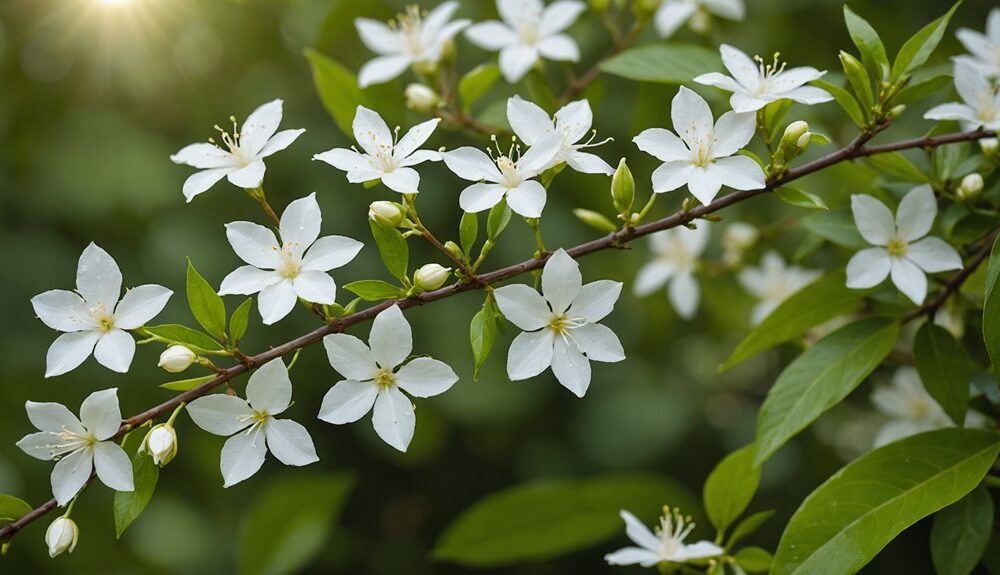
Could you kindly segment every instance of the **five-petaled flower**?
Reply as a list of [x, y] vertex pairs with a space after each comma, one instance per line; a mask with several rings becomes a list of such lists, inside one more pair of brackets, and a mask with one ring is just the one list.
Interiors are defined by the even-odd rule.
[[[599, 145], [605, 142], [593, 142], [597, 131], [591, 131], [593, 115], [589, 102], [585, 99], [572, 102], [558, 110], [552, 118], [540, 107], [517, 96], [508, 99], [507, 110], [507, 117], [515, 134], [524, 142], [530, 146], [540, 143], [553, 134], [558, 134], [562, 136], [559, 150], [546, 168], [554, 166], [564, 162], [576, 171], [584, 173], [612, 175], [615, 169], [598, 156], [582, 151], [586, 148]], [[589, 132], [592, 136], [589, 140], [580, 142]]]
[[[925, 389], [917, 370], [911, 366], [902, 366], [897, 369], [889, 382], [876, 387], [869, 398], [878, 411], [889, 418], [875, 436], [874, 447], [879, 447], [906, 437], [927, 431], [956, 426], [941, 407]], [[984, 427], [988, 421], [982, 413], [969, 409], [964, 422], [964, 427]]]
[[294, 129], [277, 132], [282, 116], [282, 100], [278, 99], [258, 107], [238, 130], [235, 118], [230, 118], [233, 124], [233, 133], [231, 134], [216, 126], [227, 149], [223, 149], [212, 140], [208, 143], [197, 143], [189, 145], [170, 157], [173, 162], [191, 166], [200, 170], [188, 178], [183, 185], [183, 193], [188, 202], [211, 187], [225, 176], [235, 186], [246, 189], [253, 189], [260, 186], [265, 173], [265, 165], [263, 159], [286, 148], [306, 130]]
[[785, 63], [779, 63], [779, 55], [775, 54], [773, 62], [769, 64], [758, 56], [752, 59], [745, 53], [727, 44], [721, 44], [720, 49], [722, 60], [731, 76], [715, 72], [703, 74], [694, 78], [695, 82], [716, 87], [731, 92], [730, 104], [736, 113], [754, 112], [775, 101], [786, 99], [809, 105], [831, 101], [833, 97], [826, 91], [817, 87], [803, 85], [824, 76], [825, 72], [812, 67], [797, 67], [785, 70]]
[[508, 352], [507, 365], [508, 376], [515, 381], [534, 377], [550, 367], [560, 384], [579, 397], [584, 396], [591, 382], [591, 361], [618, 362], [625, 359], [624, 351], [618, 338], [612, 330], [598, 322], [611, 313], [621, 291], [622, 283], [608, 280], [600, 280], [583, 285], [578, 263], [561, 248], [554, 253], [544, 267], [541, 279], [542, 294], [527, 285], [517, 284], [501, 287], [494, 291], [497, 305], [506, 318], [523, 331], [513, 341]]
[[38, 295], [31, 300], [35, 313], [47, 326], [65, 333], [56, 339], [47, 352], [45, 377], [57, 376], [76, 368], [93, 353], [98, 363], [121, 374], [129, 370], [135, 351], [135, 340], [125, 331], [139, 328], [161, 311], [173, 292], [161, 286], [150, 284], [128, 290], [119, 302], [122, 285], [122, 274], [116, 262], [105, 250], [92, 243], [83, 252], [78, 263], [75, 292], [67, 290], [51, 290]]
[[352, 423], [373, 410], [372, 420], [375, 431], [386, 443], [404, 453], [412, 440], [415, 428], [415, 417], [413, 404], [403, 391], [413, 396], [423, 398], [435, 396], [447, 391], [459, 378], [444, 362], [420, 356], [403, 364], [412, 351], [412, 330], [398, 306], [393, 305], [378, 314], [372, 324], [368, 345], [356, 337], [345, 334], [330, 334], [323, 341], [331, 366], [347, 379], [336, 383], [324, 397], [319, 415], [321, 420], [334, 424]]
[[959, 40], [971, 54], [956, 57], [955, 61], [964, 61], [978, 68], [982, 74], [992, 77], [1000, 76], [1000, 8], [995, 7], [990, 12], [987, 20], [985, 34], [966, 28], [959, 29], [956, 35]]
[[664, 38], [672, 36], [680, 26], [689, 21], [693, 22], [692, 27], [703, 31], [707, 25], [708, 13], [730, 20], [743, 20], [745, 13], [744, 0], [663, 0], [658, 9], [655, 16], [655, 27], [660, 36]]
[[668, 284], [668, 298], [678, 315], [685, 319], [691, 319], [696, 312], [700, 298], [700, 289], [694, 274], [700, 257], [708, 242], [710, 234], [707, 222], [700, 222], [696, 228], [679, 227], [657, 232], [650, 236], [650, 246], [655, 258], [640, 269], [635, 280], [634, 293], [641, 297], [651, 294]]
[[379, 180], [387, 187], [399, 193], [412, 194], [418, 192], [420, 178], [418, 172], [412, 167], [425, 161], [436, 161], [440, 159], [440, 152], [418, 149], [433, 133], [440, 119], [433, 119], [414, 126], [403, 137], [396, 140], [398, 133], [394, 134], [379, 114], [362, 106], [358, 106], [353, 123], [354, 136], [364, 152], [343, 148], [333, 149], [314, 156], [314, 160], [321, 160], [340, 170], [345, 171], [349, 182], [358, 183]]
[[336, 283], [326, 272], [349, 263], [357, 254], [364, 244], [353, 239], [341, 236], [326, 236], [319, 239], [322, 217], [315, 193], [290, 203], [282, 214], [279, 229], [281, 243], [271, 230], [258, 224], [243, 221], [226, 224], [227, 237], [236, 254], [248, 264], [233, 271], [222, 282], [219, 295], [246, 295], [258, 293], [258, 308], [265, 324], [273, 324], [286, 316], [293, 309], [298, 297], [310, 303], [335, 304]]
[[783, 302], [789, 297], [813, 281], [819, 276], [820, 272], [816, 270], [808, 270], [795, 266], [789, 266], [778, 252], [771, 251], [764, 254], [759, 267], [747, 267], [740, 271], [738, 278], [742, 286], [759, 300], [752, 313], [752, 323], [756, 325], [762, 321]]
[[447, 46], [456, 34], [470, 24], [469, 20], [450, 20], [459, 5], [459, 1], [448, 1], [439, 5], [429, 12], [422, 14], [419, 6], [408, 6], [405, 12], [388, 24], [367, 18], [355, 19], [355, 25], [363, 43], [378, 56], [365, 64], [359, 71], [358, 83], [361, 88], [386, 82], [400, 76], [408, 67], [413, 66], [422, 72], [432, 72], [444, 55]]
[[229, 487], [254, 475], [262, 467], [268, 449], [283, 465], [302, 466], [318, 461], [313, 442], [308, 432], [300, 423], [287, 419], [275, 419], [291, 405], [292, 385], [284, 362], [279, 358], [265, 364], [252, 374], [246, 388], [246, 400], [226, 394], [213, 394], [195, 400], [188, 405], [186, 410], [196, 425], [207, 432], [228, 437], [221, 451], [220, 467], [224, 480], [224, 487]]
[[964, 130], [983, 128], [989, 130], [1000, 130], [1000, 89], [975, 66], [964, 60], [954, 63], [954, 82], [956, 90], [964, 103], [947, 103], [936, 106], [927, 111], [924, 116], [926, 119], [939, 120], [959, 120]]
[[919, 306], [924, 300], [928, 288], [925, 274], [962, 269], [962, 258], [954, 248], [939, 238], [928, 236], [937, 213], [937, 205], [933, 190], [929, 185], [921, 185], [910, 190], [900, 203], [895, 217], [885, 204], [869, 195], [852, 195], [852, 207], [855, 223], [864, 240], [876, 247], [864, 249], [853, 256], [847, 265], [847, 287], [863, 289], [878, 285], [889, 275], [898, 289]]
[[26, 436], [16, 443], [27, 454], [38, 459], [57, 461], [51, 473], [51, 485], [53, 494], [60, 507], [68, 504], [87, 482], [93, 470], [102, 483], [117, 491], [130, 491], [134, 490], [132, 464], [127, 454], [113, 439], [119, 430], [122, 420], [116, 388], [91, 393], [81, 404], [79, 419], [62, 404], [26, 401], [26, 409], [29, 420], [40, 431]]
[[765, 177], [762, 169], [753, 159], [736, 153], [750, 142], [756, 128], [754, 113], [725, 112], [714, 125], [712, 113], [706, 101], [688, 88], [682, 86], [672, 102], [671, 115], [674, 128], [679, 136], [665, 129], [653, 128], [644, 131], [633, 139], [639, 148], [664, 162], [652, 175], [653, 192], [658, 193], [669, 192], [686, 184], [691, 193], [703, 204], [711, 203], [723, 185], [740, 190], [751, 190], [765, 187]]
[[621, 509], [620, 514], [626, 525], [626, 533], [636, 546], [625, 547], [615, 552], [605, 555], [605, 560], [611, 565], [631, 565], [638, 564], [644, 567], [652, 567], [662, 562], [679, 563], [719, 556], [725, 552], [722, 548], [710, 541], [699, 541], [688, 545], [683, 542], [695, 527], [690, 517], [685, 517], [676, 509], [665, 508], [655, 533], [648, 528], [633, 514]]
[[468, 40], [486, 50], [499, 51], [499, 67], [505, 79], [511, 83], [517, 82], [542, 58], [555, 61], [578, 62], [580, 55], [578, 45], [571, 37], [563, 33], [586, 8], [586, 3], [574, 0], [557, 0], [546, 7], [541, 0], [496, 0], [496, 6], [502, 21], [492, 20], [471, 25], [464, 31]]

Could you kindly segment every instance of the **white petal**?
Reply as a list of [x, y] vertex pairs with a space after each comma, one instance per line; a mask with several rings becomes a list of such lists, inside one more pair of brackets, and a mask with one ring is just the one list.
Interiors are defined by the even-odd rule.
[[551, 365], [553, 352], [553, 333], [548, 328], [533, 332], [521, 332], [513, 341], [508, 352], [507, 365], [508, 377], [513, 381], [528, 379], [539, 374]]
[[209, 143], [196, 143], [184, 147], [175, 154], [170, 156], [170, 160], [174, 163], [188, 165], [203, 170], [234, 167], [235, 163], [233, 156], [228, 151], [224, 150], [217, 146]]
[[534, 47], [517, 44], [513, 44], [505, 47], [500, 51], [499, 60], [499, 66], [504, 77], [509, 83], [515, 83], [522, 79], [538, 60], [538, 53]]
[[498, 51], [512, 44], [518, 42], [518, 36], [512, 29], [498, 21], [492, 20], [471, 25], [466, 30], [465, 34], [469, 41], [483, 49], [493, 51]]
[[659, 538], [655, 535], [636, 517], [631, 513], [625, 510], [620, 510], [620, 516], [624, 521], [626, 525], [626, 533], [631, 540], [636, 544], [644, 548], [651, 549], [659, 549], [661, 545]]
[[965, 102], [973, 108], [979, 108], [994, 95], [991, 82], [975, 67], [970, 65], [965, 61], [957, 61], [954, 67], [954, 82], [956, 90]]
[[701, 541], [688, 545], [683, 545], [674, 556], [675, 560], [679, 562], [718, 556], [724, 554], [724, 549], [713, 543], [708, 541]]
[[714, 120], [710, 109], [706, 101], [694, 91], [682, 86], [672, 101], [671, 110], [671, 116], [674, 129], [683, 141], [688, 144], [689, 148], [694, 149], [701, 139], [711, 137], [713, 133]]
[[580, 58], [579, 48], [575, 41], [569, 36], [564, 34], [559, 34], [540, 40], [535, 47], [540, 55], [548, 60], [577, 62]]
[[69, 431], [78, 434], [85, 434], [85, 429], [80, 421], [68, 408], [61, 404], [49, 402], [37, 402], [27, 401], [25, 405], [27, 415], [31, 423], [40, 431], [55, 432]]
[[906, 256], [926, 272], [931, 273], [962, 269], [963, 265], [961, 257], [955, 248], [938, 238], [934, 237], [927, 237], [908, 246]]
[[525, 152], [517, 163], [518, 174], [525, 178], [530, 178], [552, 165], [554, 160], [560, 151], [563, 145], [563, 138], [561, 134], [557, 133], [553, 133], [543, 138]]
[[563, 31], [571, 25], [586, 8], [586, 3], [574, 0], [558, 0], [545, 7], [541, 17], [541, 24], [539, 28], [540, 35], [545, 36]]
[[442, 154], [442, 159], [450, 170], [461, 178], [475, 182], [483, 180], [499, 181], [502, 177], [493, 160], [482, 151], [472, 147], [462, 147]]
[[765, 186], [765, 175], [759, 164], [748, 156], [736, 155], [729, 157], [716, 159], [711, 165], [712, 170], [720, 173], [720, 177], [724, 185], [739, 190], [751, 190], [760, 189]]
[[723, 63], [728, 71], [732, 74], [733, 78], [743, 87], [743, 91], [758, 92], [761, 80], [761, 72], [756, 62], [745, 53], [734, 47], [723, 43], [720, 47], [720, 53]]
[[507, 191], [507, 201], [512, 211], [524, 217], [531, 218], [537, 218], [541, 216], [546, 202], [547, 197], [545, 188], [538, 182], [533, 180], [527, 180], [517, 187]]
[[239, 433], [229, 438], [225, 443], [222, 450], [220, 460], [220, 469], [224, 479], [224, 487], [229, 487], [254, 475], [262, 467], [266, 453], [266, 444], [264, 435], [258, 427], [251, 431]]
[[258, 224], [242, 221], [226, 224], [226, 232], [227, 238], [237, 255], [247, 263], [259, 268], [268, 269], [276, 269], [282, 264], [279, 258], [280, 248], [277, 239], [271, 230]]
[[103, 334], [97, 342], [94, 351], [94, 356], [98, 363], [111, 370], [120, 373], [126, 373], [130, 367], [135, 351], [135, 341], [128, 332], [115, 328]]
[[348, 237], [340, 236], [326, 236], [317, 240], [306, 253], [301, 264], [303, 270], [329, 271], [343, 266], [353, 260], [363, 247], [363, 243]]
[[885, 246], [895, 233], [895, 224], [893, 216], [888, 207], [880, 201], [869, 195], [853, 194], [852, 199], [852, 211], [857, 229], [866, 241], [874, 245]]
[[591, 378], [591, 369], [589, 361], [577, 348], [574, 344], [567, 342], [563, 337], [555, 337], [552, 361], [552, 370], [560, 384], [564, 386], [578, 397], [583, 397], [589, 387]]
[[364, 381], [373, 379], [379, 369], [368, 346], [358, 338], [350, 335], [337, 333], [328, 335], [322, 339], [326, 350], [328, 359], [332, 367], [343, 376], [353, 380]]
[[263, 289], [258, 297], [258, 308], [264, 324], [271, 325], [287, 316], [295, 306], [298, 299], [291, 281], [281, 281]]
[[690, 272], [677, 274], [671, 281], [668, 287], [668, 297], [679, 316], [685, 319], [690, 319], [694, 316], [698, 306], [700, 298], [700, 289], [696, 280]]
[[117, 302], [121, 291], [122, 275], [116, 262], [107, 252], [92, 242], [82, 253], [79, 259], [76, 278], [77, 290], [91, 306], [97, 306], [103, 304], [109, 313], [113, 310], [114, 306]]
[[507, 100], [507, 118], [515, 134], [529, 146], [555, 132], [555, 127], [552, 120], [546, 112], [534, 103], [527, 101], [516, 95]]
[[499, 309], [508, 320], [524, 331], [533, 331], [544, 327], [548, 322], [552, 313], [544, 298], [534, 289], [524, 284], [513, 284], [497, 288], [494, 292], [494, 296]]
[[794, 89], [784, 94], [785, 98], [804, 104], [810, 105], [832, 101], [834, 97], [826, 91], [820, 88], [812, 86], [804, 86]]
[[741, 113], [752, 113], [758, 111], [773, 102], [779, 99], [776, 95], [767, 93], [759, 95], [751, 95], [737, 92], [733, 94], [730, 99], [730, 104], [734, 112]]
[[890, 258], [887, 251], [883, 248], [869, 248], [860, 251], [852, 257], [847, 266], [847, 287], [854, 289], [865, 289], [877, 285], [886, 279], [890, 271]]
[[117, 491], [129, 492], [134, 490], [132, 463], [123, 449], [116, 443], [109, 441], [102, 441], [94, 445], [94, 465], [98, 478], [107, 486]]
[[114, 312], [114, 322], [116, 327], [127, 330], [135, 329], [140, 327], [160, 313], [167, 303], [173, 292], [162, 286], [150, 284], [137, 287], [127, 291], [122, 299], [117, 305]]
[[458, 377], [449, 365], [431, 358], [421, 357], [411, 361], [399, 369], [396, 375], [396, 382], [399, 387], [411, 395], [418, 397], [430, 397], [438, 395], [448, 390], [452, 385], [458, 381]]
[[193, 198], [207, 191], [218, 182], [236, 169], [235, 167], [225, 167], [205, 170], [197, 172], [189, 176], [185, 181], [182, 188], [182, 192], [187, 202], [191, 202]]
[[376, 57], [363, 65], [358, 74], [358, 81], [359, 87], [363, 89], [370, 86], [385, 83], [401, 75], [410, 65], [412, 61], [410, 57], [406, 55], [392, 55]]
[[903, 239], [909, 242], [914, 241], [927, 235], [930, 231], [937, 213], [937, 202], [933, 191], [930, 185], [923, 185], [912, 188], [904, 197], [898, 207], [896, 217], [896, 232]]
[[742, 20], [745, 15], [745, 9], [743, 0], [703, 0], [704, 6], [712, 13], [721, 17], [733, 20]]
[[675, 267], [672, 263], [662, 260], [655, 260], [643, 266], [639, 271], [636, 277], [633, 288], [634, 293], [640, 297], [646, 296], [664, 287], [675, 272]]
[[504, 21], [512, 25], [518, 24], [523, 21], [533, 23], [541, 20], [544, 9], [544, 5], [542, 0], [497, 0], [496, 4], [498, 12]]
[[293, 143], [301, 134], [305, 132], [305, 129], [292, 129], [279, 132], [272, 137], [258, 153], [258, 157], [263, 158], [285, 149]]
[[[369, 158], [351, 149], [337, 148], [313, 156], [313, 159], [322, 161], [342, 171], [349, 172], [365, 171], [372, 170], [372, 166], [369, 162]], [[380, 176], [382, 172], [380, 170], [374, 172]]]
[[18, 441], [15, 445], [24, 451], [28, 455], [37, 459], [47, 461], [53, 459], [54, 446], [60, 443], [60, 436], [56, 433], [44, 431], [28, 434]]
[[213, 394], [196, 399], [187, 406], [186, 411], [196, 425], [207, 432], [222, 436], [229, 436], [248, 427], [251, 423], [252, 410], [245, 400], [238, 397], [222, 394]]
[[390, 387], [381, 389], [375, 402], [372, 421], [376, 432], [386, 443], [400, 451], [405, 452], [413, 437], [415, 426], [415, 415], [411, 401], [396, 387]]
[[710, 204], [717, 195], [723, 184], [726, 175], [726, 171], [715, 166], [716, 162], [713, 162], [704, 166], [695, 166], [690, 172], [687, 177], [687, 183], [689, 191], [701, 204], [706, 205]]
[[650, 128], [642, 132], [632, 140], [639, 149], [665, 162], [681, 161], [690, 162], [692, 153], [680, 138], [668, 130], [660, 128]]
[[442, 156], [440, 152], [435, 150], [417, 150], [409, 155], [400, 162], [400, 166], [403, 167], [415, 166], [428, 161], [437, 162], [442, 160]]
[[306, 428], [297, 422], [290, 420], [277, 420], [272, 418], [264, 425], [267, 447], [276, 458], [285, 465], [296, 466], [302, 466], [310, 464], [319, 460], [315, 450], [314, 444]]
[[252, 189], [261, 186], [266, 169], [265, 163], [261, 160], [256, 160], [245, 166], [230, 172], [226, 175], [229, 182], [238, 187], [246, 189]]
[[386, 123], [378, 113], [363, 106], [358, 105], [352, 126], [356, 140], [369, 155], [376, 156], [385, 148], [390, 148], [393, 144], [393, 136]]
[[82, 332], [67, 333], [60, 336], [49, 347], [46, 357], [46, 367], [45, 378], [54, 377], [68, 372], [79, 366], [93, 351], [96, 344], [103, 333], [99, 331], [80, 331]]
[[463, 211], [470, 213], [476, 213], [487, 210], [491, 208], [500, 202], [506, 192], [505, 188], [498, 184], [477, 183], [469, 186], [464, 189], [460, 195], [459, 202]]
[[982, 123], [978, 118], [977, 112], [965, 104], [953, 103], [947, 103], [930, 108], [924, 115], [924, 119], [941, 120], [955, 120], [967, 122], [977, 125]]
[[672, 191], [688, 183], [689, 180], [697, 168], [692, 164], [690, 160], [679, 160], [666, 162], [657, 168], [652, 175], [652, 189], [654, 193], [663, 193]]
[[273, 416], [281, 413], [287, 409], [291, 402], [292, 386], [286, 366], [279, 357], [263, 365], [250, 376], [246, 389], [247, 401], [253, 410], [264, 412]]
[[440, 121], [440, 119], [436, 118], [421, 123], [411, 128], [396, 144], [393, 150], [393, 155], [398, 159], [406, 158], [412, 154], [430, 138]]
[[579, 268], [579, 264], [563, 250], [559, 248], [550, 258], [543, 268], [541, 283], [543, 295], [550, 305], [554, 313], [559, 314], [567, 310], [581, 290], [582, 278]]
[[93, 470], [93, 453], [87, 449], [81, 449], [61, 459], [56, 463], [51, 473], [50, 479], [53, 494], [59, 506], [66, 506], [88, 481]]
[[566, 162], [570, 167], [579, 172], [590, 174], [602, 174], [610, 176], [614, 174], [615, 169], [600, 157], [593, 154], [582, 152], [573, 152], [567, 157]]
[[[251, 155], [256, 156], [276, 132], [280, 124], [282, 116], [282, 100], [276, 99], [259, 107], [249, 115], [240, 130], [240, 143], [242, 147], [248, 150]], [[235, 181], [231, 177], [230, 181], [237, 185]], [[259, 184], [244, 187], [255, 187]], [[263, 169], [261, 169], [261, 177], [263, 174]]]
[[300, 272], [298, 276], [292, 280], [292, 285], [297, 296], [307, 302], [330, 305], [336, 302], [336, 283], [327, 273], [314, 270], [305, 270]]
[[356, 421], [369, 412], [372, 408], [379, 390], [378, 385], [371, 381], [362, 382], [351, 380], [344, 380], [333, 386], [324, 396], [318, 418], [331, 424], [344, 424]]
[[89, 307], [80, 295], [74, 292], [66, 290], [50, 290], [34, 297], [31, 301], [35, 313], [44, 324], [50, 328], [65, 332], [73, 332], [97, 328], [97, 324], [89, 312]]
[[401, 364], [410, 354], [412, 350], [412, 331], [410, 327], [398, 305], [394, 305], [379, 313], [374, 320], [369, 337], [369, 343], [372, 355], [379, 366], [385, 369], [392, 369]]
[[626, 547], [604, 556], [605, 561], [610, 565], [617, 566], [623, 566], [639, 564], [644, 567], [652, 567], [662, 560], [660, 554], [649, 550], [637, 547]]
[[733, 155], [746, 146], [752, 138], [756, 129], [755, 115], [751, 113], [744, 113], [726, 112], [719, 119], [714, 128], [716, 141], [712, 149], [713, 156], [719, 158]]
[[104, 441], [112, 437], [118, 430], [122, 422], [122, 417], [116, 388], [111, 388], [90, 394], [81, 404], [80, 413], [80, 420], [83, 426], [100, 441]]
[[357, 18], [354, 23], [360, 38], [367, 48], [379, 54], [389, 54], [397, 51], [401, 48], [399, 32], [389, 28], [385, 23], [371, 19], [365, 18]]
[[655, 24], [657, 31], [662, 38], [668, 38], [693, 15], [697, 8], [696, 3], [671, 1], [663, 1], [655, 15]]
[[290, 203], [282, 214], [279, 228], [281, 239], [286, 247], [292, 244], [296, 246], [299, 253], [303, 252], [316, 241], [319, 236], [322, 220], [321, 212], [314, 192], [306, 197], [298, 199]]
[[892, 258], [891, 265], [891, 278], [894, 285], [917, 305], [922, 304], [926, 296], [927, 288], [927, 282], [926, 275], [916, 264], [905, 258]]
[[412, 193], [418, 193], [419, 189], [420, 177], [417, 171], [408, 167], [400, 167], [382, 176], [381, 180], [384, 185], [390, 189], [399, 193], [407, 194]]
[[270, 270], [263, 270], [248, 265], [239, 267], [224, 278], [221, 284], [219, 292], [220, 295], [248, 295], [257, 293], [269, 286], [285, 279], [280, 273]]
[[608, 280], [600, 280], [583, 285], [568, 312], [571, 317], [584, 319], [588, 322], [597, 322], [611, 313], [620, 295], [623, 285], [622, 283]]
[[[744, 87], [739, 84], [735, 78], [716, 72], [712, 72], [696, 76], [693, 81], [700, 84], [717, 87], [723, 90], [736, 93], [744, 91]], [[734, 106], [734, 111], [741, 112], [752, 111], [750, 110], [737, 110]]]
[[617, 362], [625, 359], [624, 351], [619, 339], [611, 329], [603, 325], [591, 323], [580, 327], [571, 331], [571, 335], [589, 360], [603, 362]]

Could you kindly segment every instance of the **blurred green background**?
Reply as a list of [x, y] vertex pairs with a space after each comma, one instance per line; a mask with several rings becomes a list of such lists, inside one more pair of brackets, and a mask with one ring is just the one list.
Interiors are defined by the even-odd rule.
[[[276, 209], [315, 190], [324, 213], [324, 232], [353, 236], [368, 244], [357, 260], [334, 274], [339, 284], [370, 278], [386, 279], [364, 218], [370, 201], [397, 197], [387, 189], [348, 185], [342, 173], [310, 159], [314, 153], [348, 144], [317, 98], [303, 49], [313, 47], [355, 69], [371, 57], [353, 31], [354, 16], [388, 19], [407, 4], [397, 0], [135, 0], [130, 6], [108, 7], [95, 0], [2, 0], [0, 6], [0, 300], [5, 313], [0, 334], [0, 490], [37, 503], [49, 498], [49, 465], [23, 455], [13, 444], [31, 429], [22, 407], [25, 400], [66, 402], [73, 410], [93, 390], [117, 386], [126, 416], [170, 397], [156, 386], [170, 379], [155, 367], [160, 347], [140, 347], [129, 375], [113, 374], [90, 360], [69, 375], [43, 380], [45, 349], [56, 335], [35, 319], [28, 299], [47, 289], [72, 287], [76, 258], [94, 240], [119, 260], [128, 286], [159, 282], [178, 293], [156, 322], [193, 324], [183, 298], [185, 256], [215, 285], [239, 263], [225, 240], [223, 223], [241, 219], [262, 220], [253, 202], [225, 181], [186, 206], [180, 188], [191, 169], [171, 164], [169, 153], [213, 135], [212, 127], [277, 97], [285, 100], [283, 127], [309, 129], [292, 147], [270, 159], [265, 186]], [[467, 323], [483, 299], [475, 292], [406, 313], [415, 331], [415, 351], [450, 363], [463, 379], [446, 395], [417, 402], [417, 437], [404, 457], [377, 439], [368, 418], [350, 426], [334, 427], [314, 419], [321, 397], [337, 379], [319, 347], [306, 350], [292, 374], [296, 402], [288, 415], [309, 427], [322, 461], [306, 469], [285, 469], [270, 458], [254, 479], [223, 491], [217, 462], [222, 441], [180, 418], [180, 455], [163, 471], [155, 499], [119, 543], [114, 540], [110, 491], [100, 485], [88, 490], [73, 514], [83, 530], [75, 553], [50, 561], [42, 541], [46, 520], [32, 525], [17, 537], [0, 573], [132, 574], [137, 573], [225, 574], [236, 571], [236, 540], [256, 493], [283, 477], [350, 473], [357, 479], [338, 520], [305, 573], [462, 573], [468, 569], [430, 560], [436, 537], [461, 510], [491, 492], [532, 479], [642, 470], [674, 479], [697, 491], [716, 461], [751, 438], [756, 406], [791, 352], [766, 354], [720, 376], [716, 369], [747, 330], [752, 301], [729, 274], [701, 274], [703, 303], [695, 321], [679, 321], [662, 294], [640, 301], [627, 289], [607, 322], [620, 336], [629, 359], [619, 364], [594, 364], [594, 383], [584, 400], [561, 389], [549, 372], [529, 381], [509, 383], [503, 366], [513, 328], [497, 344], [478, 382], [473, 382]], [[880, 421], [869, 409], [866, 384], [848, 406], [840, 407], [770, 461], [752, 510], [778, 509], [777, 516], [752, 541], [772, 549], [784, 523], [805, 495], [849, 458], [868, 448]], [[745, 23], [720, 22], [715, 38], [760, 55], [780, 51], [791, 64], [835, 70], [838, 50], [850, 47], [838, 0], [750, 0]], [[616, 140], [596, 151], [611, 163], [627, 155], [644, 198], [655, 161], [630, 145], [631, 137], [648, 126], [664, 126], [674, 86], [642, 86], [608, 77], [591, 92], [599, 134]], [[576, 206], [609, 212], [608, 179], [566, 171], [550, 191], [543, 227], [550, 246], [569, 246], [596, 236], [569, 213]], [[878, 29], [891, 51], [950, 4], [937, 0], [853, 1], [852, 6]], [[422, 167], [421, 215], [440, 238], [457, 236], [458, 193], [465, 185], [439, 164]], [[926, 521], [908, 531], [867, 568], [866, 573], [929, 573]], [[529, 574], [631, 572], [603, 565], [602, 554], [626, 544], [623, 532], [596, 549], [545, 562], [482, 572]], [[649, 254], [642, 241], [631, 251], [595, 254], [582, 262], [585, 281], [605, 278], [629, 282]], [[871, 184], [871, 170], [851, 165], [811, 177], [805, 186], [835, 205]], [[244, 348], [259, 351], [314, 328], [316, 319], [299, 308], [276, 326], [264, 328], [256, 315]], [[727, 221], [744, 220], [768, 229], [791, 223], [802, 214], [766, 198], [725, 211]], [[962, 52], [952, 33], [959, 26], [983, 29], [990, 0], [972, 0], [962, 6], [932, 63], [947, 72], [947, 57]], [[790, 113], [841, 143], [852, 137], [852, 126], [832, 103]], [[525, 259], [534, 249], [525, 223], [514, 220], [486, 269]], [[607, 48], [605, 33], [587, 13], [572, 29], [588, 63]], [[887, 138], [914, 136], [930, 126], [919, 118], [932, 101], [908, 111]], [[397, 85], [397, 111], [385, 110], [389, 124], [411, 125], [423, 117], [401, 111], [406, 76]], [[493, 56], [459, 39], [459, 63], [462, 71]], [[827, 269], [844, 263], [846, 254], [824, 249], [801, 265]], [[460, 15], [478, 20], [496, 16], [491, 2], [465, 0]], [[769, 244], [790, 257], [803, 234], [792, 226]], [[438, 129], [433, 146], [485, 145], [467, 136]], [[424, 246], [412, 241], [411, 268], [435, 258]], [[679, 191], [660, 200], [655, 213], [676, 210], [683, 196]], [[726, 104], [720, 93], [700, 89], [719, 114]], [[720, 258], [721, 222], [705, 257]], [[504, 85], [487, 98], [499, 101], [512, 91]], [[685, 29], [675, 39], [704, 42]], [[633, 510], [649, 519], [656, 509]], [[558, 91], [560, 71], [550, 70]], [[302, 538], [319, 528], [306, 524]], [[364, 338], [367, 325], [351, 331]]]

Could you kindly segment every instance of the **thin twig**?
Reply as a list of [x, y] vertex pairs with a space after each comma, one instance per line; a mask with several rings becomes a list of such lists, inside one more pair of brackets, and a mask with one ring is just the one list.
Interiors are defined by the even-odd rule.
[[957, 293], [965, 282], [989, 257], [995, 241], [1000, 230], [995, 230], [983, 239], [983, 244], [964, 267], [952, 276], [944, 285], [939, 294], [902, 318], [902, 323], [907, 323], [920, 317], [925, 316], [932, 320], [939, 309], [946, 303], [949, 298]]

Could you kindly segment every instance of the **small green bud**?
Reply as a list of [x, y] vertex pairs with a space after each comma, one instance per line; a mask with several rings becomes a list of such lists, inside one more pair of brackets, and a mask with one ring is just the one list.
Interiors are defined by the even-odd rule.
[[404, 93], [407, 107], [413, 110], [424, 113], [432, 113], [440, 102], [440, 98], [434, 90], [423, 84], [414, 83], [407, 86]]
[[975, 198], [982, 192], [984, 185], [983, 177], [977, 173], [972, 173], [965, 176], [962, 180], [957, 192], [959, 198], [963, 200], [970, 200]]
[[610, 0], [590, 0], [589, 3], [592, 11], [599, 14], [605, 12], [609, 9], [611, 4]]
[[984, 154], [989, 157], [994, 156], [1000, 148], [1000, 141], [996, 138], [985, 138], [980, 140], [979, 144]]
[[582, 222], [589, 226], [604, 232], [613, 232], [617, 229], [614, 223], [600, 213], [585, 209], [579, 208], [573, 210], [574, 215]]
[[419, 289], [423, 291], [431, 291], [440, 288], [448, 280], [452, 270], [435, 263], [431, 263], [423, 266], [414, 273], [414, 285]]
[[376, 201], [371, 204], [368, 215], [369, 219], [373, 221], [380, 227], [384, 229], [393, 229], [399, 226], [402, 222], [404, 218], [404, 214], [402, 206], [393, 202], [387, 201]]
[[635, 183], [634, 178], [626, 163], [625, 158], [622, 158], [613, 176], [611, 188], [613, 202], [616, 209], [623, 214], [630, 212], [634, 201], [635, 187]]
[[784, 148], [802, 148], [799, 142], [802, 137], [809, 133], [809, 126], [807, 122], [799, 120], [791, 123], [785, 128], [780, 144]]
[[454, 241], [448, 240], [444, 245], [447, 251], [454, 257], [458, 259], [464, 258], [464, 254], [459, 246]]
[[892, 119], [896, 119], [902, 115], [906, 109], [906, 105], [900, 104], [891, 108], [888, 113], [888, 117]]

